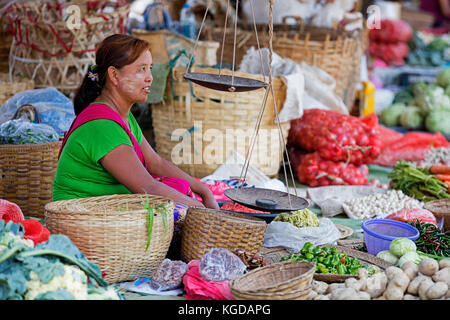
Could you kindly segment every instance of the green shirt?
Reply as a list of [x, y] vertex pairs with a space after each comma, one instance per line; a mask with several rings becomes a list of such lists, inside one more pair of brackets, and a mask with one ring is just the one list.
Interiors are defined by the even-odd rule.
[[[66, 143], [59, 159], [56, 172], [53, 183], [53, 201], [117, 194], [127, 194], [131, 193], [126, 187], [118, 182], [98, 161], [112, 150], [120, 145], [128, 145], [133, 147], [132, 143], [127, 133], [119, 124], [112, 120], [106, 119], [98, 119], [87, 122], [73, 131]], [[129, 125], [132, 133], [141, 146], [142, 141], [142, 132], [135, 118], [130, 111], [128, 118]]]

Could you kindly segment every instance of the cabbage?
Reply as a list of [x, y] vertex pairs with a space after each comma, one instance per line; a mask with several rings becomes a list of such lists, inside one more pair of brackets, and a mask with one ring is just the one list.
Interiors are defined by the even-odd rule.
[[399, 258], [403, 256], [406, 252], [412, 251], [416, 251], [416, 247], [415, 243], [411, 240], [407, 238], [397, 238], [393, 240], [392, 240], [390, 244], [390, 252]]
[[418, 96], [422, 94], [423, 94], [427, 87], [428, 87], [426, 83], [422, 81], [421, 81], [414, 83], [412, 86], [412, 91], [414, 96]]
[[383, 250], [385, 251], [380, 251], [376, 256], [376, 257], [384, 260], [394, 265], [396, 265], [399, 259], [398, 258], [398, 257], [393, 254], [389, 251], [387, 250]]
[[399, 118], [399, 122], [401, 126], [408, 128], [415, 129], [421, 128], [423, 125], [423, 120], [424, 120], [422, 116], [421, 110], [419, 107], [413, 106], [407, 106], [401, 114]]
[[445, 94], [448, 96], [450, 96], [450, 85], [448, 85], [445, 90]]
[[446, 134], [450, 134], [450, 110], [434, 110], [430, 112], [425, 121], [425, 126], [429, 131], [434, 132], [439, 132], [446, 135]]
[[402, 267], [402, 266], [405, 262], [410, 261], [414, 262], [415, 264], [419, 264], [422, 259], [422, 257], [418, 255], [419, 254], [415, 251], [409, 251], [402, 255], [398, 261], [397, 265], [398, 267]]
[[399, 118], [402, 113], [405, 109], [406, 107], [404, 104], [400, 103], [394, 103], [389, 107], [383, 110], [382, 111], [380, 115], [381, 121], [384, 124], [388, 126], [397, 126], [399, 123]]
[[446, 108], [450, 107], [450, 98], [445, 94], [445, 90], [443, 88], [436, 85], [429, 85], [423, 92], [416, 97], [415, 102], [416, 105], [419, 106], [425, 116], [432, 110], [437, 109]]
[[436, 77], [436, 83], [440, 86], [444, 88], [446, 88], [449, 84], [450, 86], [450, 67], [447, 68], [440, 71], [439, 72]]

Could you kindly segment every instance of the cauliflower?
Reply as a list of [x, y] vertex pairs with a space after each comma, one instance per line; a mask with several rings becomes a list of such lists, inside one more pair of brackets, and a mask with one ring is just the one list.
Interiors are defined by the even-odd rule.
[[30, 272], [30, 281], [27, 282], [27, 291], [24, 297], [27, 300], [33, 300], [42, 294], [56, 291], [59, 289], [65, 290], [72, 295], [74, 300], [87, 300], [88, 296], [87, 292], [87, 278], [83, 271], [76, 266], [70, 265], [63, 265], [64, 270], [64, 274], [52, 278], [48, 283], [42, 282], [39, 278], [38, 274], [33, 271]]
[[0, 238], [0, 256], [2, 252], [2, 251], [6, 249], [11, 245], [15, 244], [15, 245], [19, 244], [23, 244], [27, 247], [32, 248], [34, 247], [34, 243], [32, 240], [28, 239], [24, 239], [19, 235], [17, 235], [11, 232], [5, 232]]

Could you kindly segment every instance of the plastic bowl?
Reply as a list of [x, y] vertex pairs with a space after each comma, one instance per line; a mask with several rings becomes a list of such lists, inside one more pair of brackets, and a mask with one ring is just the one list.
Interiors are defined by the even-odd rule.
[[369, 254], [376, 255], [379, 251], [389, 250], [390, 242], [397, 238], [407, 238], [414, 241], [419, 237], [420, 233], [416, 228], [406, 223], [394, 220], [386, 219], [371, 219], [362, 223], [362, 228], [364, 232], [364, 240]]

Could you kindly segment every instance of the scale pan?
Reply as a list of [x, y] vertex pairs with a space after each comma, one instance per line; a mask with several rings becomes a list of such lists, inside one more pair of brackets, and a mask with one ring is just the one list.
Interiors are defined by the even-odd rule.
[[232, 75], [222, 75], [203, 73], [188, 73], [183, 75], [184, 78], [193, 82], [201, 86], [209, 88], [214, 90], [230, 92], [244, 92], [251, 91], [266, 87], [269, 85], [263, 81], [247, 78], [234, 76], [234, 80], [232, 84]]
[[[258, 188], [232, 188], [224, 191], [224, 194], [233, 201], [238, 203], [246, 207], [257, 210], [270, 212], [274, 213], [287, 212], [299, 210], [309, 207], [309, 202], [305, 199], [282, 191]], [[290, 196], [291, 203], [288, 201]], [[292, 204], [292, 209], [290, 205], [290, 204]]]

